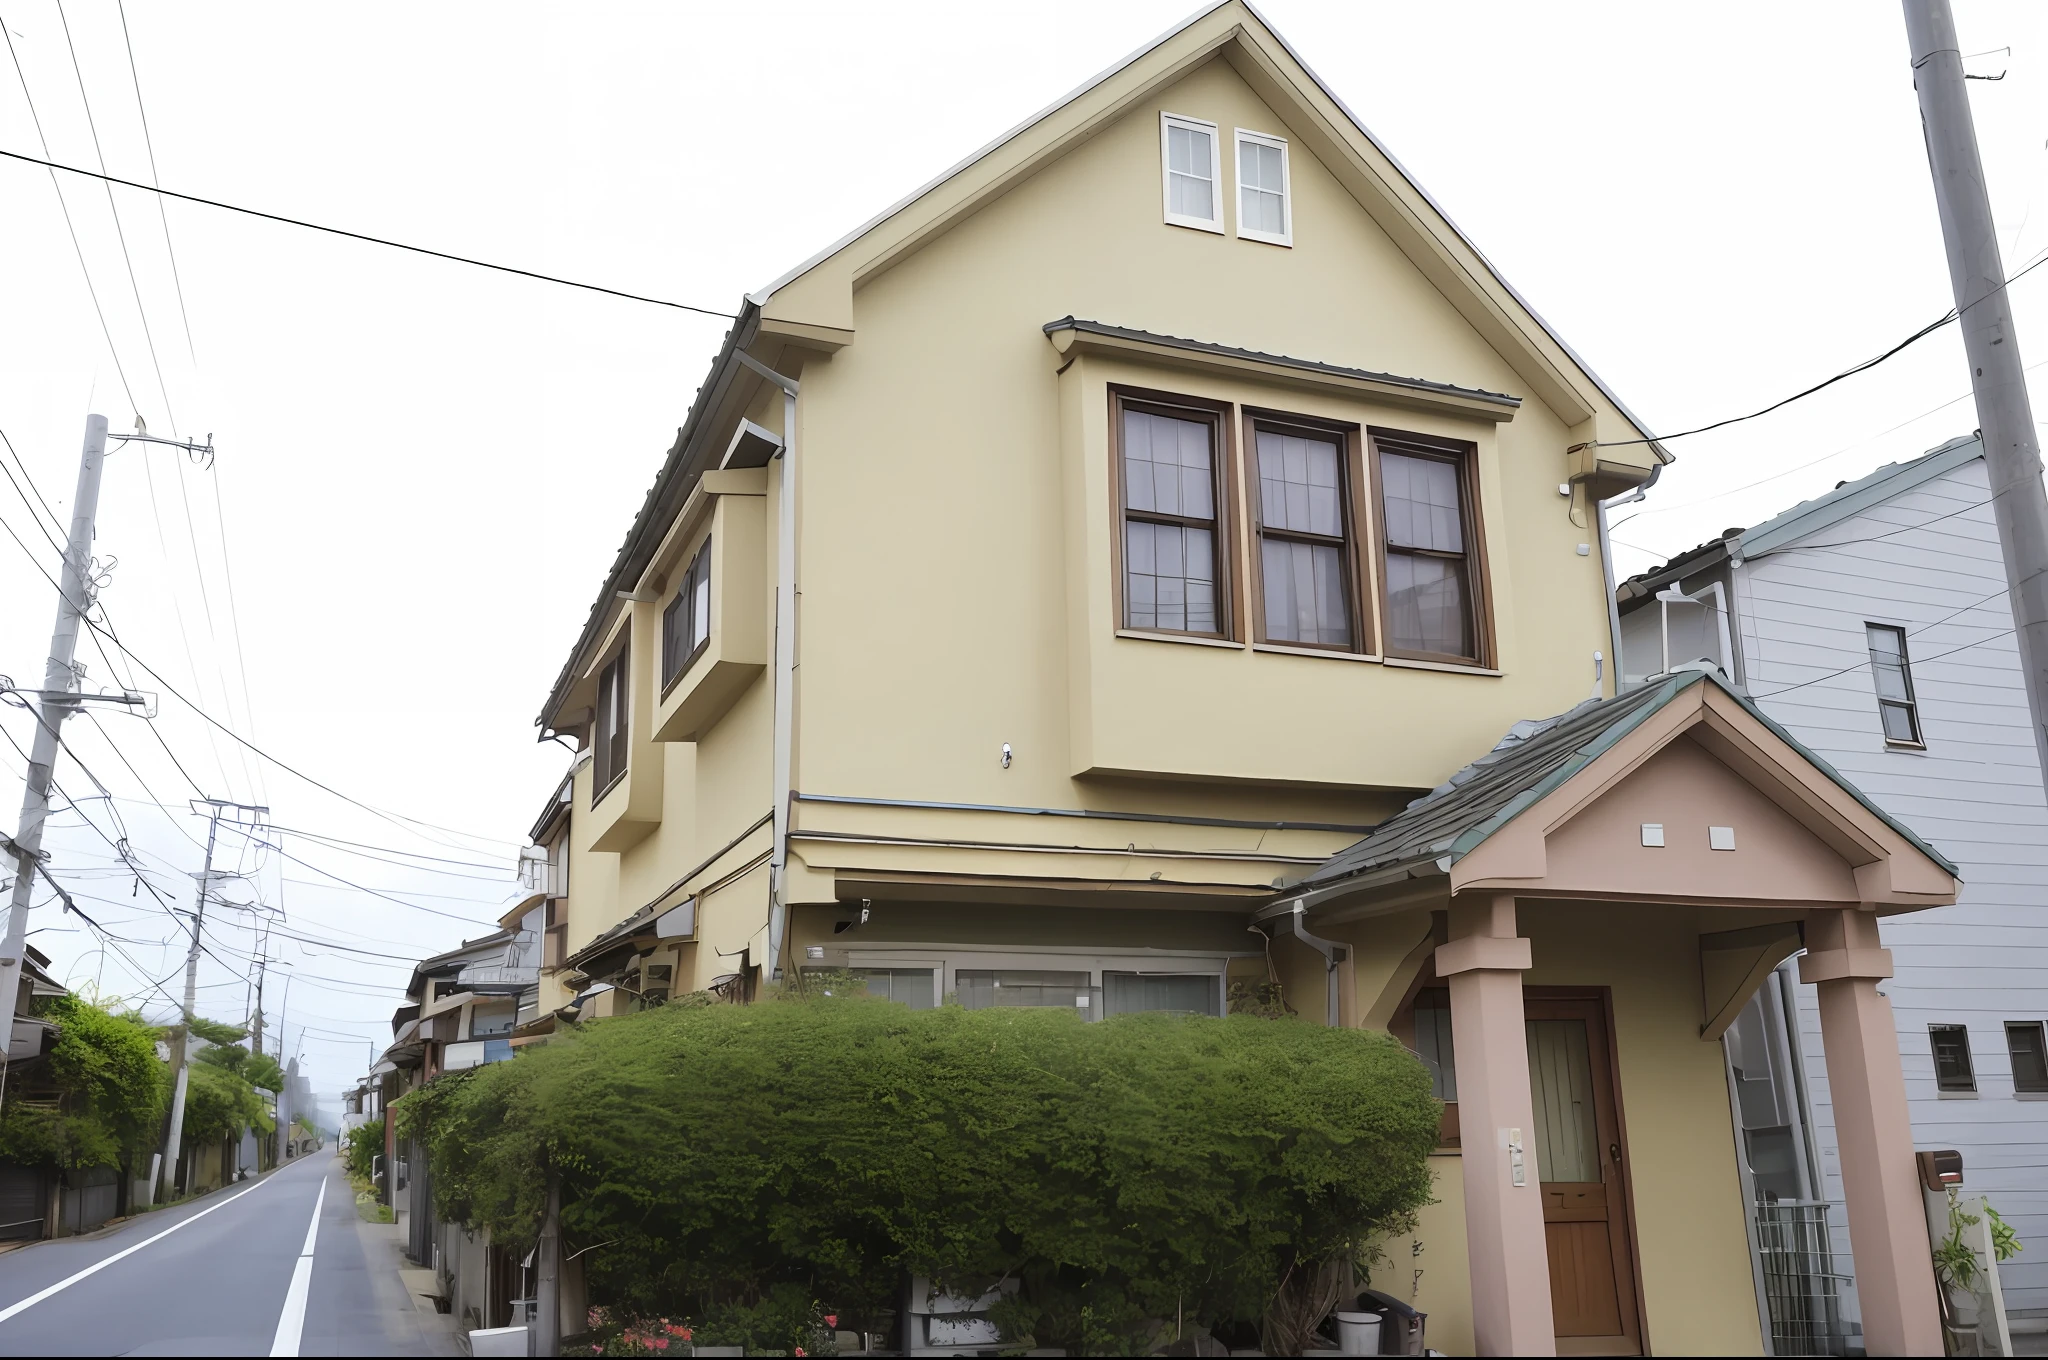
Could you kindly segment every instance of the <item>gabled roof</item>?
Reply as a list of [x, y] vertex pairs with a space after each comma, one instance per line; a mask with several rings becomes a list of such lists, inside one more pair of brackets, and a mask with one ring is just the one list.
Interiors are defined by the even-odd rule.
[[1304, 150], [1319, 157], [1418, 269], [1569, 427], [1594, 419], [1607, 403], [1626, 424], [1594, 437], [1641, 436], [1656, 467], [1673, 460], [1623, 402], [1512, 286], [1395, 158], [1247, 0], [1216, 0], [746, 298], [619, 551], [536, 723], [545, 739], [597, 643], [620, 590], [631, 588], [648, 566], [676, 514], [717, 450], [709, 446], [719, 414], [746, 383], [756, 340], [835, 349], [853, 339], [852, 296], [857, 285], [899, 262], [1131, 111], [1141, 100], [1221, 55], [1302, 135]]
[[1825, 761], [1776, 724], [1715, 672], [1683, 670], [1610, 699], [1589, 700], [1555, 718], [1519, 723], [1487, 754], [1374, 830], [1372, 834], [1329, 859], [1288, 891], [1321, 888], [1349, 879], [1407, 868], [1444, 872], [1527, 809], [1572, 778], [1673, 699], [1701, 684], [1715, 685], [1840, 788], [1953, 877], [1957, 867], [1878, 806]]
[[[1563, 409], [1586, 404], [1581, 379], [1645, 438], [1649, 430], [1515, 289], [1331, 88], [1247, 0], [1216, 0], [1014, 127], [747, 298], [768, 317], [832, 328], [851, 325], [843, 313], [853, 287], [888, 268], [1129, 112], [1135, 104], [1218, 55], [1228, 55], [1278, 113], [1300, 128], [1315, 152], [1412, 259], [1445, 295], [1519, 371], [1543, 370], [1533, 385], [1570, 425], [1592, 416]], [[839, 301], [825, 305], [812, 276], [831, 276]], [[793, 289], [810, 292], [783, 317], [783, 293]], [[1667, 450], [1647, 440], [1657, 465], [1673, 461]]]
[[1752, 527], [1731, 530], [1625, 582], [1617, 592], [1624, 603], [1648, 595], [1668, 583], [1727, 560], [1740, 564], [1792, 545], [1821, 530], [1855, 516], [1983, 456], [1981, 438], [1974, 434], [1955, 438], [1912, 460], [1885, 465], [1861, 478], [1840, 483], [1829, 493], [1800, 503]]

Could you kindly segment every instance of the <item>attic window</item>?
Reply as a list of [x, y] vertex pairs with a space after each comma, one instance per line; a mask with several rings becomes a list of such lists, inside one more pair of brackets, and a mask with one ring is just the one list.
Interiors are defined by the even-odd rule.
[[1169, 113], [1161, 113], [1164, 216], [1166, 223], [1221, 233], [1223, 229], [1221, 209], [1219, 136], [1216, 124]]
[[1287, 142], [1283, 139], [1239, 128], [1235, 131], [1240, 198], [1237, 235], [1242, 238], [1291, 247], [1291, 204], [1289, 196]]

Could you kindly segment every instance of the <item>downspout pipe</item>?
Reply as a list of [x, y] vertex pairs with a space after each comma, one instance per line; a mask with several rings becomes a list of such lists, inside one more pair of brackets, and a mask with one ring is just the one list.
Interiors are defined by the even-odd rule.
[[1306, 930], [1304, 922], [1306, 903], [1297, 900], [1288, 916], [1294, 936], [1324, 956], [1326, 965], [1327, 1024], [1333, 1028], [1340, 1027], [1340, 996], [1338, 974], [1338, 952], [1346, 947], [1337, 942], [1314, 935]]
[[779, 485], [775, 630], [775, 670], [773, 720], [773, 836], [770, 854], [770, 897], [767, 930], [768, 958], [763, 962], [764, 974], [771, 982], [779, 977], [786, 924], [786, 881], [791, 809], [797, 604], [796, 491], [798, 471], [797, 404], [800, 384], [740, 350], [735, 353], [740, 363], [783, 391], [782, 467]]
[[1657, 481], [1664, 465], [1659, 463], [1644, 482], [1629, 494], [1610, 501], [1602, 500], [1594, 502], [1598, 544], [1601, 558], [1609, 623], [1614, 695], [1622, 693], [1624, 678], [1622, 663], [1621, 630], [1618, 602], [1618, 583], [1614, 566], [1608, 519], [1610, 509], [1644, 500], [1647, 492]]

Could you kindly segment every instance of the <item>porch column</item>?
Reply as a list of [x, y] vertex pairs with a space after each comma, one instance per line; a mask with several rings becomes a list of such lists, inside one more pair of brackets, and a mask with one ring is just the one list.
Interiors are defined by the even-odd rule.
[[1522, 973], [1531, 966], [1531, 942], [1516, 935], [1516, 899], [1505, 894], [1451, 901], [1448, 942], [1435, 951], [1436, 974], [1448, 979], [1463, 1148], [1462, 1164], [1475, 1342], [1478, 1354], [1493, 1356], [1555, 1356], [1555, 1338], [1522, 996]]
[[1800, 980], [1817, 985], [1828, 1081], [1832, 1094], [1848, 1221], [1867, 1349], [1871, 1356], [1940, 1355], [1944, 1349], [1922, 1201], [1914, 1164], [1914, 1153], [1893, 1010], [1875, 984], [1893, 974], [1890, 952], [1880, 946], [1875, 910], [1827, 909], [1810, 913], [1805, 924], [1808, 952], [1800, 961]]

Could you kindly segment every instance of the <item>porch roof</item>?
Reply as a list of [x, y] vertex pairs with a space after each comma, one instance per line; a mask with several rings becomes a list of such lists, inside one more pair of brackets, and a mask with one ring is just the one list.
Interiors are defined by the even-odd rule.
[[1444, 872], [1515, 818], [1576, 775], [1665, 706], [1697, 685], [1714, 685], [1826, 777], [1952, 877], [1960, 877], [1958, 867], [1871, 800], [1817, 754], [1800, 743], [1715, 672], [1685, 669], [1609, 699], [1592, 699], [1554, 718], [1521, 721], [1489, 752], [1291, 886], [1288, 895], [1370, 875], [1428, 864]]

